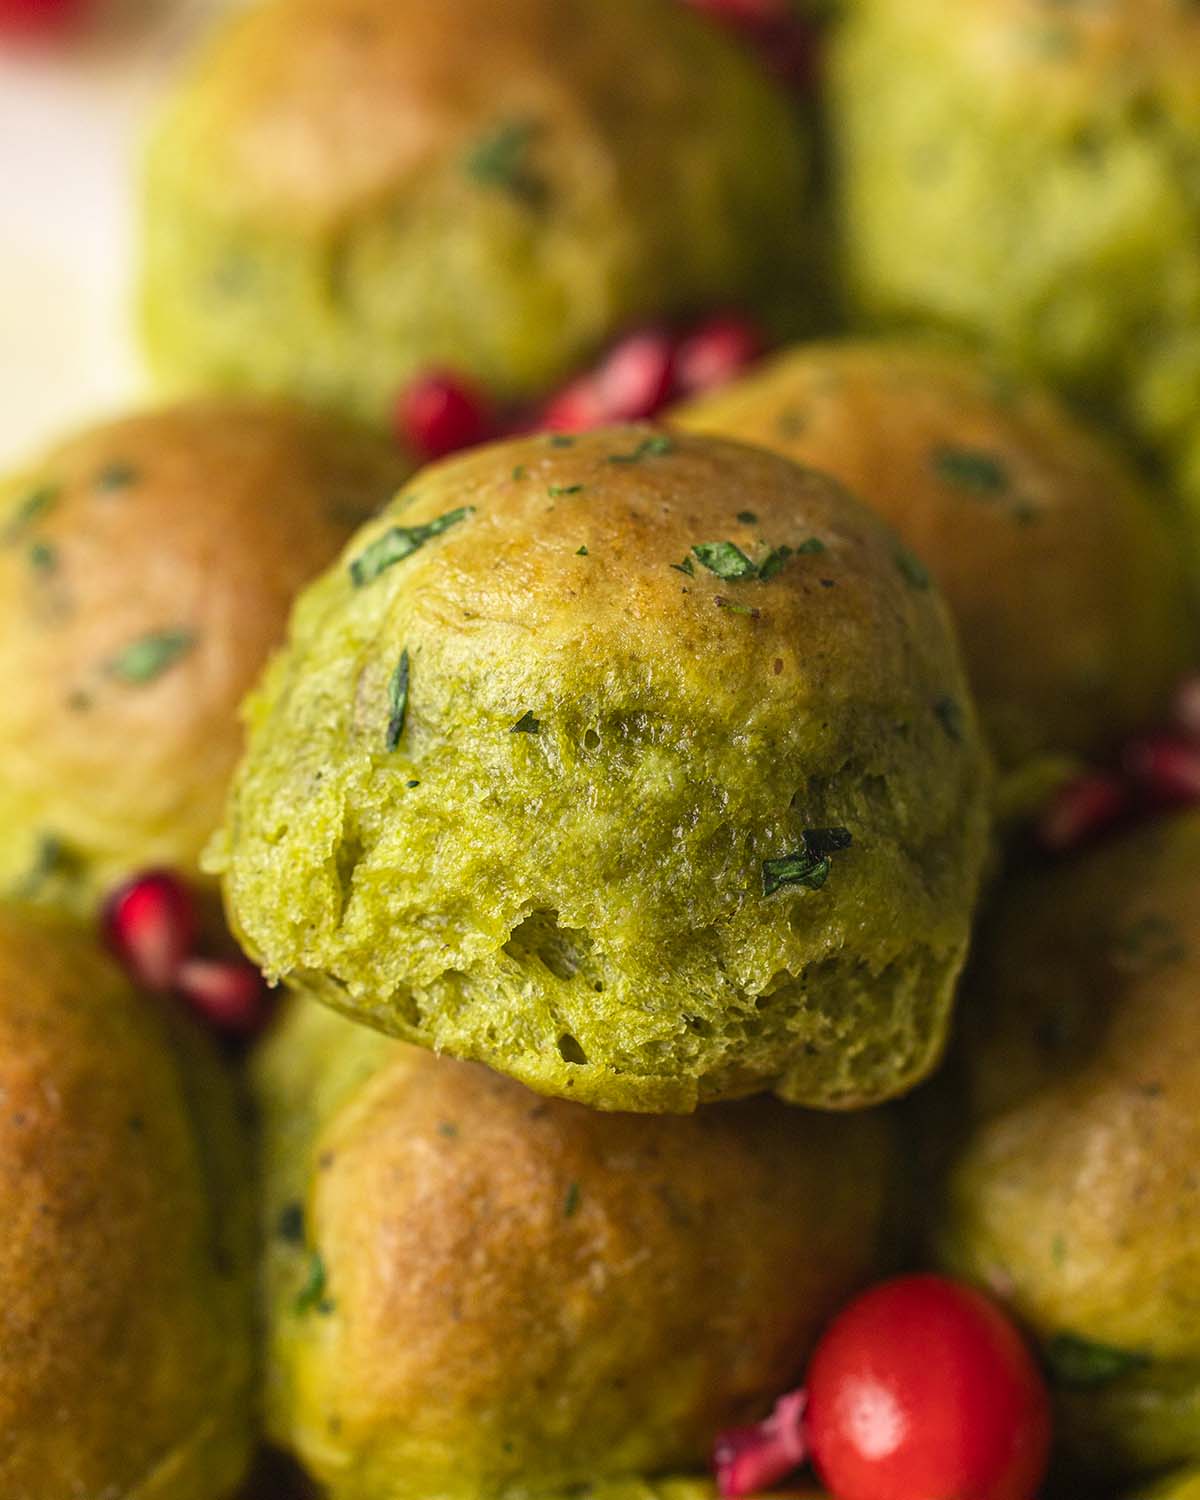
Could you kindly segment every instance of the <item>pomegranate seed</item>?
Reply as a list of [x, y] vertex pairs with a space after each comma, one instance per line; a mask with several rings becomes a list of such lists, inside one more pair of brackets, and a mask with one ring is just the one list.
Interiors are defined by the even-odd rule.
[[209, 1025], [225, 1033], [241, 1036], [251, 1035], [263, 1026], [269, 1010], [268, 991], [257, 968], [244, 959], [211, 959], [194, 957], [186, 959], [179, 967], [175, 977], [175, 986], [182, 999]]
[[770, 1416], [760, 1425], [729, 1430], [719, 1435], [714, 1446], [713, 1465], [720, 1495], [727, 1500], [755, 1494], [770, 1488], [788, 1476], [805, 1461], [807, 1454], [802, 1421], [808, 1397], [802, 1389], [781, 1397]]
[[574, 380], [548, 402], [536, 424], [539, 429], [564, 432], [581, 432], [603, 424], [606, 416], [595, 377], [588, 375]]
[[1193, 803], [1200, 799], [1200, 747], [1178, 736], [1162, 733], [1130, 742], [1123, 752], [1123, 763], [1127, 772], [1154, 807], [1172, 807]]
[[0, 0], [0, 34], [33, 38], [54, 36], [76, 25], [83, 17], [88, 8], [86, 0]]
[[1128, 788], [1120, 778], [1107, 772], [1091, 772], [1080, 776], [1063, 786], [1051, 799], [1037, 823], [1036, 837], [1042, 847], [1050, 853], [1065, 853], [1108, 828], [1127, 811], [1130, 799]]
[[177, 877], [166, 871], [150, 871], [131, 880], [109, 895], [102, 914], [102, 925], [111, 949], [137, 982], [152, 989], [168, 990], [197, 937], [198, 918], [191, 894]]
[[1185, 735], [1192, 739], [1200, 741], [1200, 676], [1191, 676], [1183, 681], [1176, 690], [1173, 701], [1172, 718]]
[[651, 417], [663, 408], [671, 394], [674, 349], [671, 339], [661, 330], [645, 330], [628, 336], [612, 348], [597, 372], [596, 381], [600, 405], [606, 421], [636, 420]]
[[493, 432], [493, 422], [488, 402], [481, 392], [452, 372], [434, 371], [417, 378], [402, 392], [396, 404], [395, 427], [397, 438], [420, 459], [432, 460], [486, 440]]
[[763, 352], [763, 340], [757, 328], [748, 320], [736, 314], [716, 315], [699, 326], [680, 343], [674, 363], [674, 380], [680, 393], [686, 395], [697, 394], [722, 386], [746, 370]]

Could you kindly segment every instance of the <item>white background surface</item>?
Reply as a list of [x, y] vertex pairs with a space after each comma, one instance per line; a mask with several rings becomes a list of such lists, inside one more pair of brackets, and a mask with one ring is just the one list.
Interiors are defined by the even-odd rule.
[[100, 416], [137, 398], [144, 385], [132, 329], [131, 290], [136, 258], [136, 178], [141, 141], [156, 100], [222, 0], [163, 0], [152, 9], [114, 14], [92, 34], [36, 51], [0, 42], [0, 468], [8, 467], [73, 425]]

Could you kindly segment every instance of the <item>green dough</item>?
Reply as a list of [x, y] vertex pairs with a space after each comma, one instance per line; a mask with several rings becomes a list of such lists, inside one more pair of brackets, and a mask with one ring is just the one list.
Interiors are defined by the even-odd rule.
[[615, 1115], [539, 1097], [495, 1073], [407, 1046], [306, 1001], [294, 1002], [256, 1060], [254, 1072], [263, 1141], [268, 1436], [298, 1457], [335, 1500], [714, 1500], [708, 1482], [641, 1477], [703, 1471], [718, 1431], [765, 1416], [778, 1395], [796, 1385], [816, 1333], [843, 1300], [883, 1268], [896, 1166], [891, 1116], [878, 1111], [839, 1116], [795, 1110], [769, 1098], [712, 1106], [689, 1117]]
[[161, 1001], [136, 994], [89, 934], [48, 912], [6, 906], [0, 909], [0, 1460], [0, 1492], [9, 1500], [126, 1497], [138, 1500], [227, 1500], [245, 1473], [254, 1440], [252, 1339], [253, 1232], [245, 1142], [230, 1081], [205, 1040]]
[[1103, 0], [1099, 3], [1051, 4], [1043, 0], [857, 0], [834, 49], [831, 90], [848, 273], [861, 311], [896, 322], [936, 322], [964, 330], [1119, 418], [1166, 461], [1200, 518], [1200, 12], [1180, 0]]
[[951, 1099], [935, 1128], [954, 1143], [935, 1240], [941, 1262], [1006, 1299], [1043, 1344], [1060, 1395], [1059, 1444], [1076, 1477], [1113, 1479], [1200, 1457], [1200, 1036], [1196, 996], [1200, 959], [1200, 814], [1190, 812], [1163, 819], [1058, 869], [1015, 881], [985, 926], [963, 995], [962, 1098]]
[[1102, 754], [1117, 740], [1153, 721], [1194, 658], [1195, 625], [1187, 565], [1177, 526], [1117, 454], [1045, 392], [1018, 385], [983, 359], [929, 343], [849, 341], [798, 347], [718, 392], [677, 410], [672, 419], [688, 428], [761, 444], [834, 475], [888, 520], [934, 572], [958, 625], [964, 656], [989, 740], [1002, 770], [1027, 774], [1031, 758]]
[[738, 303], [795, 325], [799, 304], [812, 300], [813, 249], [802, 126], [790, 102], [717, 26], [658, 0], [270, 0], [226, 24], [166, 112], [149, 153], [144, 214], [143, 322], [152, 360], [175, 383], [287, 393], [383, 422], [401, 385], [423, 368], [451, 366], [507, 398], [534, 395], [568, 375], [605, 340], [632, 323]]
[[933, 1067], [942, 1047], [987, 848], [989, 781], [979, 730], [944, 607], [925, 570], [884, 525], [833, 481], [757, 449], [630, 425], [571, 439], [537, 436], [481, 449], [424, 471], [298, 602], [289, 639], [248, 706], [249, 743], [213, 857], [235, 927], [266, 971], [402, 1038], [505, 1071], [536, 1090], [618, 1110], [688, 1111], [699, 1102], [772, 1088], [791, 1102], [839, 1108], [874, 1103], [911, 1087]]

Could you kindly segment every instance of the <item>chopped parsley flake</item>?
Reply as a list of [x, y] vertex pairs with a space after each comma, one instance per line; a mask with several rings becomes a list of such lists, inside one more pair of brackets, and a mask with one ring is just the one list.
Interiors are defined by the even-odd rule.
[[548, 488], [548, 495], [552, 498], [575, 495], [583, 491], [585, 487], [581, 482], [569, 485], [552, 484]]
[[691, 548], [692, 553], [703, 566], [720, 578], [727, 581], [756, 577], [758, 573], [757, 567], [745, 553], [730, 541], [698, 543]]
[[276, 1233], [277, 1237], [291, 1244], [303, 1244], [305, 1222], [303, 1205], [295, 1199], [284, 1205], [279, 1214], [276, 1224]]
[[581, 545], [577, 550], [575, 556], [587, 557], [589, 554], [588, 549], [586, 545]]
[[473, 505], [455, 509], [427, 523], [412, 527], [392, 526], [365, 549], [349, 566], [353, 586], [357, 588], [371, 582], [393, 565], [413, 554], [426, 543], [474, 513]]
[[60, 486], [48, 484], [37, 487], [28, 493], [17, 506], [5, 530], [5, 540], [12, 542], [20, 539], [29, 527], [42, 517], [60, 499], [61, 491]]
[[540, 733], [541, 723], [531, 711], [526, 711], [516, 723], [512, 725], [509, 732], [535, 735]]
[[760, 617], [761, 612], [758, 608], [736, 601], [729, 600], [723, 596], [715, 596], [714, 602], [718, 608], [724, 609], [731, 613], [737, 614], [756, 619]]
[[386, 748], [389, 753], [395, 751], [403, 734], [408, 710], [410, 665], [409, 653], [406, 647], [402, 652], [389, 684], [389, 717], [385, 737]]
[[514, 482], [519, 482], [525, 478], [527, 474], [527, 467], [522, 464], [513, 468], [511, 477]]
[[294, 1309], [297, 1314], [303, 1315], [313, 1311], [328, 1312], [332, 1310], [332, 1304], [325, 1299], [327, 1275], [323, 1258], [318, 1250], [311, 1253], [306, 1281], [295, 1298]]
[[690, 577], [694, 577], [694, 567], [691, 561], [690, 557], [685, 557], [681, 563], [673, 563], [669, 565], [673, 570], [679, 571]]
[[572, 434], [558, 432], [554, 432], [549, 435], [548, 440], [550, 446], [558, 449], [574, 447], [576, 440]]
[[1003, 462], [994, 455], [981, 450], [944, 446], [934, 449], [932, 457], [933, 466], [940, 479], [983, 498], [993, 498], [1004, 493], [1009, 487], [1009, 474]]
[[609, 454], [607, 462], [617, 464], [631, 464], [639, 462], [648, 457], [666, 455], [674, 450], [674, 440], [666, 434], [654, 434], [643, 439], [631, 452], [623, 454]]
[[525, 118], [506, 121], [476, 143], [466, 157], [465, 165], [468, 175], [482, 186], [501, 189], [532, 206], [538, 206], [544, 202], [547, 194], [545, 181], [532, 167], [529, 161], [529, 152], [540, 129], [538, 121]]
[[957, 742], [962, 742], [964, 735], [965, 722], [962, 708], [954, 698], [947, 696], [936, 701], [934, 711], [949, 738]]
[[817, 555], [824, 554], [827, 550], [826, 544], [819, 538], [814, 536], [808, 538], [797, 546], [796, 551], [797, 555]]
[[852, 834], [844, 827], [804, 829], [800, 848], [792, 853], [762, 862], [763, 897], [771, 896], [784, 886], [799, 885], [816, 891], [825, 885], [832, 868], [831, 855], [852, 845]]
[[916, 589], [925, 590], [929, 588], [932, 580], [929, 571], [917, 556], [907, 549], [900, 547], [894, 552], [894, 560], [898, 569], [909, 584]]
[[95, 477], [94, 488], [101, 491], [109, 492], [129, 487], [136, 483], [139, 477], [138, 471], [128, 462], [114, 461], [104, 466]]
[[19, 900], [29, 900], [39, 895], [51, 880], [60, 875], [70, 875], [77, 866], [77, 861], [57, 834], [45, 833], [40, 838], [32, 863], [11, 892], [13, 898]]
[[196, 646], [196, 638], [192, 632], [181, 629], [171, 629], [148, 634], [126, 647], [106, 665], [111, 675], [129, 684], [140, 685], [154, 681]]
[[747, 510], [737, 513], [737, 519], [740, 524], [751, 526], [757, 524], [758, 518], [754, 512]]
[[46, 542], [38, 541], [30, 546], [28, 555], [30, 564], [36, 571], [44, 575], [55, 572], [58, 565], [58, 553], [56, 548]]
[[771, 550], [758, 566], [758, 577], [765, 582], [774, 577], [782, 568], [787, 559], [793, 555], [793, 549], [785, 545]]
[[1095, 1389], [1109, 1384], [1132, 1372], [1145, 1368], [1151, 1361], [1142, 1353], [1088, 1340], [1071, 1334], [1061, 1334], [1050, 1341], [1044, 1352], [1053, 1384], [1070, 1389]]
[[577, 1213], [581, 1204], [582, 1194], [579, 1183], [573, 1181], [568, 1185], [563, 1204], [563, 1213], [565, 1218], [569, 1219], [574, 1217]]

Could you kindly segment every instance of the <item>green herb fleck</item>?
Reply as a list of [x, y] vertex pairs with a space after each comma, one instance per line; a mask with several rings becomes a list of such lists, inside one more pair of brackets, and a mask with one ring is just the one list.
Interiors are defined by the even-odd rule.
[[560, 449], [574, 447], [576, 440], [574, 435], [560, 432], [554, 432], [549, 435], [548, 440], [550, 446]]
[[520, 464], [513, 468], [511, 477], [514, 482], [519, 482], [525, 478], [528, 472], [526, 465]]
[[34, 489], [25, 496], [17, 506], [5, 529], [4, 538], [10, 543], [19, 540], [31, 526], [56, 504], [61, 495], [61, 489], [58, 485], [47, 484]]
[[578, 556], [585, 557], [589, 555], [588, 549], [586, 545], [581, 545], [577, 550], [575, 555]]
[[408, 710], [410, 665], [409, 651], [406, 647], [402, 652], [389, 684], [389, 715], [385, 740], [386, 748], [389, 753], [395, 751], [403, 734]]
[[531, 711], [526, 711], [515, 724], [511, 726], [509, 733], [516, 733], [536, 735], [540, 733], [541, 723]]
[[758, 520], [756, 513], [748, 510], [743, 510], [737, 514], [737, 518], [738, 522], [744, 525], [752, 526], [757, 524]]
[[582, 1195], [579, 1183], [573, 1181], [569, 1185], [564, 1198], [563, 1207], [564, 1217], [568, 1219], [573, 1218], [578, 1212], [581, 1203]]
[[950, 446], [940, 446], [933, 451], [932, 461], [935, 472], [946, 482], [984, 498], [993, 498], [1005, 492], [1009, 486], [1009, 474], [1003, 462], [994, 455], [984, 451]]
[[694, 567], [691, 561], [690, 557], [685, 557], [682, 563], [673, 563], [669, 565], [673, 570], [679, 571], [690, 577], [694, 577]]
[[276, 1225], [276, 1236], [289, 1244], [303, 1244], [305, 1229], [304, 1205], [296, 1199], [285, 1204], [279, 1213]]
[[30, 564], [36, 571], [44, 575], [51, 574], [57, 570], [58, 562], [58, 553], [56, 548], [46, 542], [38, 541], [30, 546], [28, 555]]
[[181, 629], [170, 629], [149, 634], [130, 644], [107, 664], [107, 669], [111, 675], [130, 685], [143, 685], [157, 679], [196, 645], [196, 638], [192, 632]]
[[768, 581], [775, 576], [782, 568], [784, 564], [793, 554], [793, 549], [786, 545], [771, 550], [758, 566], [758, 575], [761, 581]]
[[349, 566], [353, 587], [361, 587], [375, 579], [391, 566], [416, 552], [427, 542], [463, 520], [475, 511], [473, 505], [455, 509], [427, 523], [412, 527], [392, 526], [365, 549]]
[[757, 608], [741, 602], [729, 600], [723, 596], [715, 596], [714, 602], [718, 608], [724, 609], [731, 613], [745, 616], [756, 619], [760, 617], [761, 611]]
[[129, 487], [136, 483], [139, 477], [138, 471], [128, 462], [114, 461], [104, 466], [95, 477], [94, 488], [101, 491], [109, 492]]
[[730, 541], [700, 543], [695, 545], [690, 550], [704, 567], [723, 580], [729, 581], [758, 576], [756, 566], [744, 552]]
[[662, 456], [672, 452], [675, 445], [673, 439], [666, 434], [654, 434], [643, 439], [631, 452], [623, 454], [609, 454], [607, 462], [617, 464], [633, 464], [652, 456]]
[[420, 781], [417, 779], [411, 779], [406, 782], [406, 787], [410, 789], [416, 788], [420, 785]]
[[319, 1251], [314, 1250], [310, 1256], [306, 1281], [296, 1297], [293, 1310], [300, 1316], [314, 1311], [329, 1312], [333, 1307], [325, 1298], [327, 1275], [323, 1258]]
[[826, 544], [819, 538], [814, 536], [808, 538], [795, 549], [798, 555], [818, 555], [823, 554], [828, 550]]
[[528, 159], [530, 149], [540, 129], [538, 122], [530, 119], [513, 119], [502, 124], [476, 144], [467, 155], [465, 165], [468, 175], [481, 185], [506, 191], [532, 206], [539, 206], [545, 202], [547, 191], [545, 181], [531, 166]]
[[844, 827], [804, 829], [800, 848], [792, 853], [762, 863], [763, 897], [770, 896], [786, 885], [799, 885], [816, 891], [823, 887], [831, 871], [831, 855], [852, 845], [852, 834]]
[[443, 1137], [449, 1139], [457, 1138], [459, 1134], [459, 1128], [454, 1122], [448, 1121], [439, 1122], [437, 1129], [439, 1134]]
[[575, 495], [583, 491], [585, 487], [581, 482], [576, 484], [566, 485], [553, 484], [548, 487], [548, 495], [552, 498]]
[[947, 696], [939, 699], [934, 705], [934, 711], [947, 735], [956, 742], [960, 742], [964, 739], [965, 719], [962, 708], [954, 698]]
[[908, 583], [913, 587], [922, 590], [929, 589], [932, 580], [929, 571], [915, 554], [903, 547], [898, 547], [894, 554], [895, 564]]
[[57, 834], [45, 833], [40, 837], [37, 849], [30, 867], [11, 891], [12, 898], [20, 901], [31, 900], [40, 895], [44, 888], [58, 875], [69, 876], [78, 872], [78, 861]]
[[1061, 1334], [1050, 1341], [1045, 1350], [1045, 1357], [1052, 1381], [1062, 1388], [1086, 1390], [1102, 1387], [1149, 1365], [1149, 1357], [1139, 1352], [1091, 1341], [1071, 1334]]

